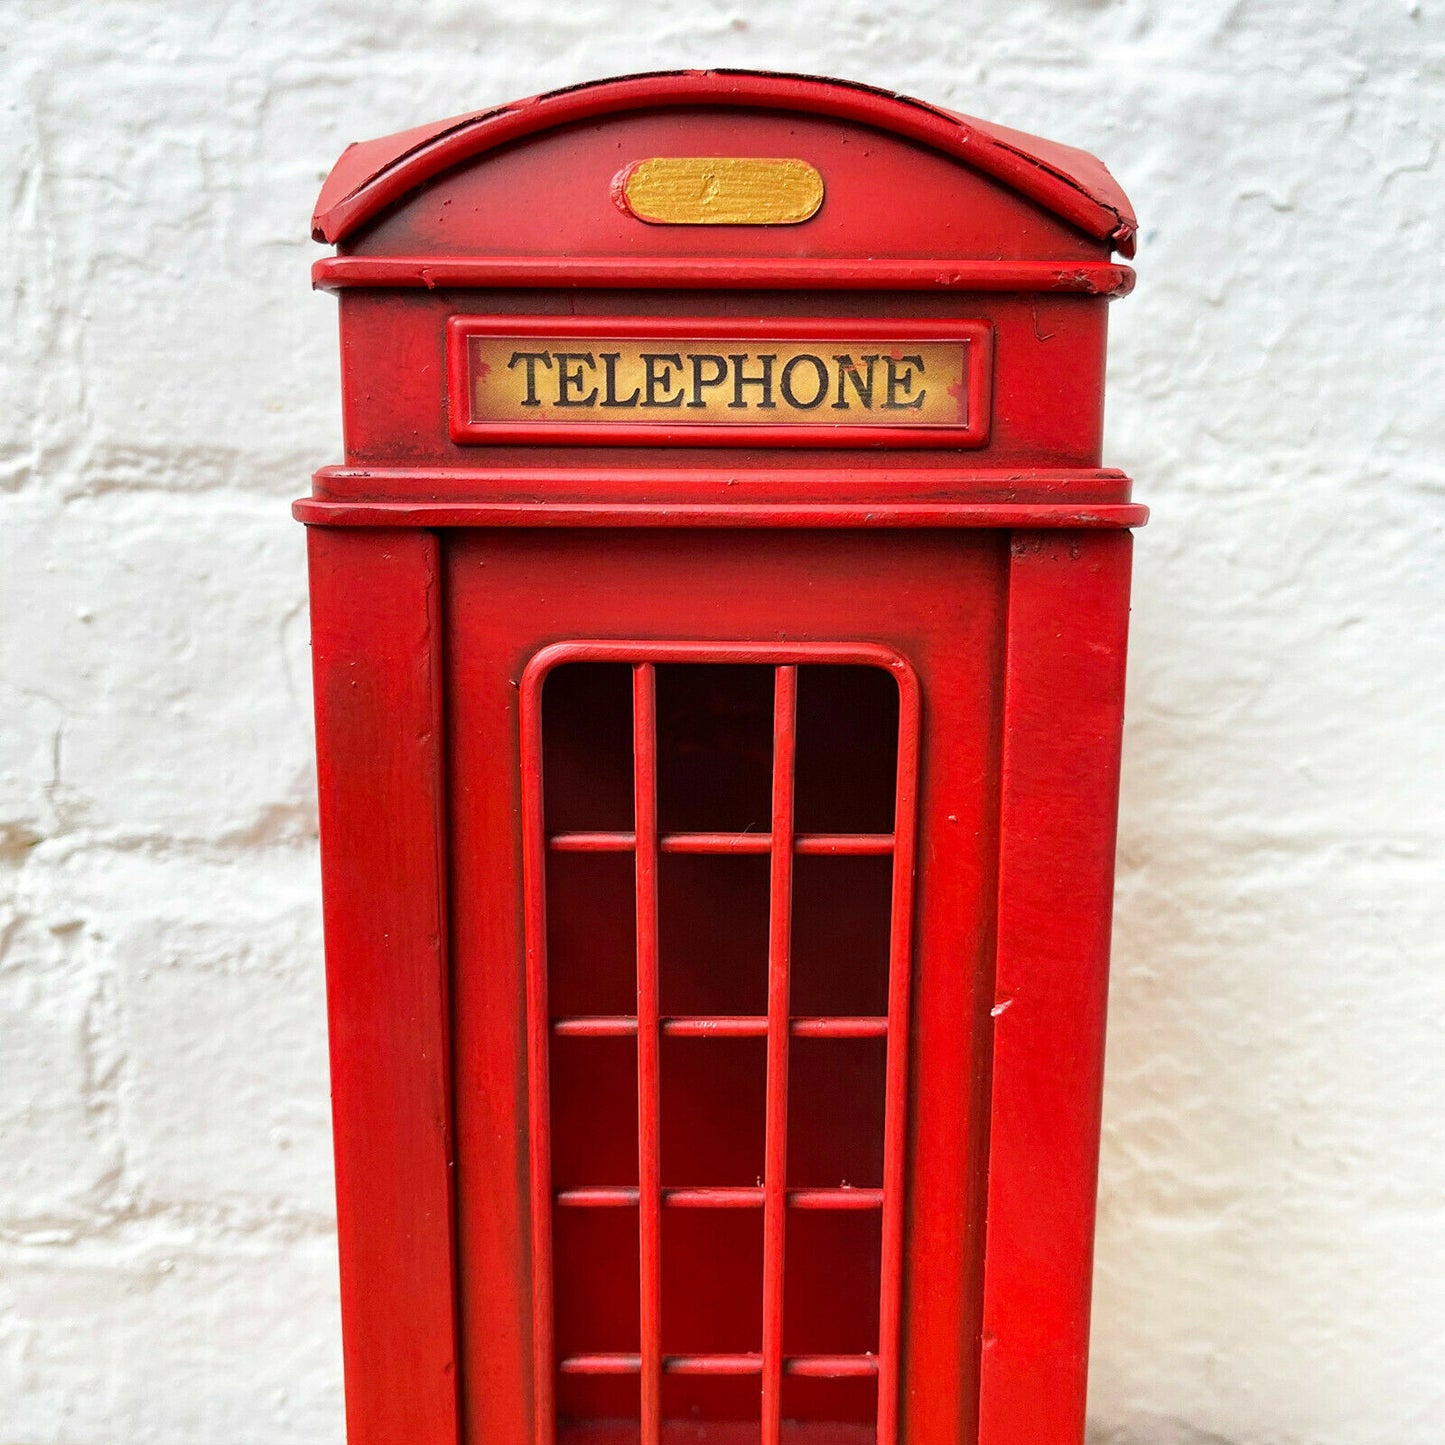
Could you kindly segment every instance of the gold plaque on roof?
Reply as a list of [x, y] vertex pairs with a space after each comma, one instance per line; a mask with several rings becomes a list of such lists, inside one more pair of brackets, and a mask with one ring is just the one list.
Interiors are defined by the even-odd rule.
[[825, 195], [822, 176], [814, 166], [799, 159], [730, 157], [657, 157], [633, 163], [617, 176], [612, 191], [621, 208], [645, 222], [662, 225], [789, 225], [805, 221], [816, 213]]

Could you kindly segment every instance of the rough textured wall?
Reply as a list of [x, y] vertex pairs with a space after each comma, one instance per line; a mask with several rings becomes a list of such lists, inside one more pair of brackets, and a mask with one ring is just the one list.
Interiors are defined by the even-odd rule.
[[1098, 1445], [1436, 1445], [1445, 1437], [1445, 907], [1441, 904], [1445, 442], [1440, 134], [1445, 115], [1445, 15], [1439, 0], [990, 0], [970, 5], [915, 0], [525, 4], [9, 2], [0, 5], [0, 1028], [0, 1445], [336, 1445], [341, 1421], [301, 531], [287, 515], [312, 466], [339, 458], [333, 301], [309, 294], [307, 220], [319, 180], [345, 142], [587, 77], [674, 65], [767, 65], [863, 78], [1097, 150], [1130, 190], [1143, 221], [1139, 292], [1116, 308], [1107, 460], [1133, 471], [1156, 516], [1139, 541], [1091, 1403]]

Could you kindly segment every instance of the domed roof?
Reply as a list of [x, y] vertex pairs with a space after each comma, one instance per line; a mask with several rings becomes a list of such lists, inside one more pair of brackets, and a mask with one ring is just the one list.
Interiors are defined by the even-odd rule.
[[938, 151], [995, 180], [1127, 257], [1133, 255], [1137, 223], [1125, 194], [1101, 162], [1086, 152], [865, 85], [813, 77], [752, 71], [714, 70], [660, 72], [591, 82], [434, 123], [349, 147], [334, 166], [319, 195], [312, 225], [316, 240], [338, 243], [421, 184], [488, 151], [545, 130], [628, 111], [685, 106], [795, 111], [850, 121], [893, 134]]

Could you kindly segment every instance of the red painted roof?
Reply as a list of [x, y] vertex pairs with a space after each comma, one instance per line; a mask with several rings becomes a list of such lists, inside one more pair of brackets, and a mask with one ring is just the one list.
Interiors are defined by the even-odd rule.
[[1125, 258], [1133, 255], [1137, 222], [1122, 189], [1099, 160], [1086, 152], [863, 85], [811, 77], [760, 72], [719, 70], [664, 72], [599, 81], [552, 92], [353, 145], [342, 154], [323, 186], [313, 218], [314, 238], [337, 243], [413, 189], [450, 168], [495, 147], [558, 125], [636, 109], [684, 105], [794, 110], [854, 121], [930, 146], [995, 179], [1100, 240], [1108, 240]]

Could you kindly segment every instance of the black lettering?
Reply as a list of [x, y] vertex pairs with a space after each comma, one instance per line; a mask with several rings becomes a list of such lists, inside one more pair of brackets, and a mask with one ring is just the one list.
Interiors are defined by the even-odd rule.
[[[803, 353], [791, 358], [783, 367], [780, 377], [780, 389], [785, 401], [794, 408], [808, 410], [817, 407], [824, 400], [829, 388], [829, 378], [827, 366], [818, 355]], [[815, 369], [816, 387], [813, 397], [806, 401], [799, 398], [793, 389], [792, 380], [794, 370], [801, 363], [809, 363]]]
[[872, 410], [874, 403], [874, 370], [879, 354], [864, 355], [862, 359], [867, 365], [866, 382], [850, 354], [835, 354], [833, 359], [839, 366], [837, 396], [830, 409], [852, 409], [846, 397], [845, 382], [851, 382], [860, 403], [864, 408]]
[[681, 354], [674, 353], [641, 353], [644, 369], [645, 398], [641, 405], [645, 407], [678, 407], [683, 404], [684, 394], [680, 389], [672, 396], [658, 396], [659, 389], [665, 390], [673, 385], [672, 372], [682, 370]]
[[550, 352], [518, 352], [513, 353], [508, 363], [508, 369], [514, 369], [520, 360], [525, 363], [527, 392], [521, 406], [537, 407], [541, 405], [536, 393], [536, 366], [539, 361], [550, 370], [553, 365]]
[[569, 391], [574, 388], [579, 392], [583, 383], [583, 366], [597, 369], [593, 353], [576, 353], [556, 352], [555, 356], [558, 374], [558, 392], [556, 406], [561, 407], [585, 407], [595, 405], [599, 391], [595, 386], [586, 395], [570, 396]]
[[734, 399], [728, 404], [731, 409], [740, 409], [748, 405], [743, 395], [744, 386], [756, 386], [760, 388], [760, 399], [757, 404], [759, 409], [776, 409], [776, 404], [772, 396], [773, 379], [773, 365], [777, 358], [777, 354], [764, 354], [757, 357], [761, 367], [760, 373], [755, 376], [747, 376], [744, 367], [749, 358], [744, 354], [728, 354], [733, 367], [733, 387]]
[[621, 354], [617, 352], [599, 353], [604, 364], [605, 384], [605, 395], [601, 403], [602, 407], [624, 408], [636, 406], [641, 395], [640, 389], [635, 387], [629, 397], [620, 400], [616, 394], [616, 368]]
[[[705, 353], [689, 353], [687, 358], [691, 365], [692, 381], [692, 395], [687, 404], [690, 408], [701, 408], [707, 405], [702, 395], [703, 389], [717, 387], [726, 379], [728, 368], [726, 359], [722, 355]], [[704, 362], [712, 364], [715, 373], [704, 381], [702, 375], [702, 366]]]
[[885, 409], [920, 409], [926, 397], [926, 390], [920, 390], [913, 400], [897, 400], [900, 390], [906, 398], [914, 383], [914, 367], [921, 374], [924, 369], [923, 359], [917, 353], [897, 357], [887, 357], [887, 399], [884, 403]]

